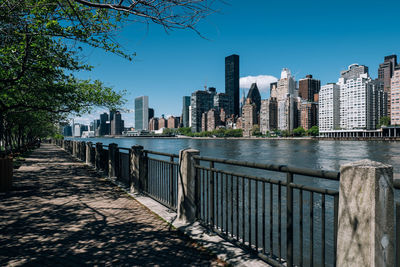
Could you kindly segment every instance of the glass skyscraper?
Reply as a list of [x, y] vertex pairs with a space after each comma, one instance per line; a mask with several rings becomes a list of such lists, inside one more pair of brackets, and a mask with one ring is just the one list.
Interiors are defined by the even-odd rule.
[[147, 130], [149, 129], [148, 125], [149, 119], [149, 113], [148, 96], [141, 96], [136, 98], [135, 99], [135, 130]]
[[229, 114], [240, 115], [239, 98], [239, 55], [231, 55], [225, 58], [225, 92], [229, 97], [231, 102], [230, 105], [230, 110], [225, 111]]

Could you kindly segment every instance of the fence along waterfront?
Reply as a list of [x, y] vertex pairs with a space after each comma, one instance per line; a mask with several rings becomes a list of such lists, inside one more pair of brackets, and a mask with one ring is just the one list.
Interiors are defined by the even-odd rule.
[[[263, 164], [194, 156], [196, 196], [196, 218], [205, 226], [237, 245], [251, 251], [273, 266], [336, 266], [339, 199], [339, 191], [307, 185], [295, 182], [296, 177], [311, 177], [336, 181], [340, 180], [340, 172], [315, 170], [268, 164]], [[139, 153], [132, 157], [132, 149], [119, 148], [115, 151], [107, 150], [109, 146], [104, 146], [98, 143], [94, 146], [89, 142], [90, 162], [100, 170], [110, 174], [110, 159], [117, 161], [114, 165], [118, 170], [115, 178], [127, 186], [135, 182], [140, 186], [140, 191], [176, 212], [179, 203], [177, 199], [178, 183], [180, 168], [179, 155], [146, 150], [139, 146]], [[83, 161], [89, 153], [83, 153], [85, 143], [65, 140], [56, 143]], [[265, 171], [265, 177], [250, 174], [255, 170]], [[400, 208], [396, 209], [396, 220], [400, 222]], [[135, 164], [143, 168], [136, 173], [133, 169]], [[243, 173], [231, 171], [238, 166]], [[400, 190], [400, 183], [394, 182], [394, 187]], [[400, 244], [396, 241], [396, 248], [400, 249]], [[109, 156], [117, 152], [117, 156]], [[398, 236], [400, 229], [396, 229]], [[400, 203], [395, 203], [398, 208]]]

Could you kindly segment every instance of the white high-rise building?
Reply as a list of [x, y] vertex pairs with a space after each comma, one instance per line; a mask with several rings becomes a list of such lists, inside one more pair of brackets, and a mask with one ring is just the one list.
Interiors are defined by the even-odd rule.
[[[344, 78], [343, 75], [339, 79], [338, 84], [340, 87], [340, 128], [346, 130], [363, 129], [368, 130], [375, 129], [377, 124], [378, 123], [383, 109], [380, 104], [384, 95], [381, 88], [372, 80], [367, 72], [362, 73], [358, 73], [349, 78]], [[352, 65], [354, 69], [354, 65]]]
[[295, 99], [298, 94], [296, 88], [296, 82], [289, 69], [284, 68], [281, 73], [281, 77], [277, 84], [276, 94], [277, 98], [277, 107], [278, 115], [277, 113], [278, 125], [278, 130], [286, 130], [291, 131], [294, 127], [294, 122], [295, 118], [294, 117]]
[[332, 83], [322, 86], [319, 92], [319, 131], [322, 132], [327, 131], [338, 130], [340, 123], [340, 85]]

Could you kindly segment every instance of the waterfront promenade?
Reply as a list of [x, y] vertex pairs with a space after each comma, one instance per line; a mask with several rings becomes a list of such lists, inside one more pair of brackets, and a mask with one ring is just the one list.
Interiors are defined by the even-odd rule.
[[145, 207], [108, 181], [98, 176], [96, 172], [61, 149], [49, 144], [43, 144], [41, 148], [34, 151], [14, 174], [13, 190], [8, 193], [0, 193], [0, 266], [14, 266], [25, 265], [48, 266], [61, 265], [65, 266], [88, 265], [165, 266], [215, 266], [223, 264], [191, 240], [174, 229]]

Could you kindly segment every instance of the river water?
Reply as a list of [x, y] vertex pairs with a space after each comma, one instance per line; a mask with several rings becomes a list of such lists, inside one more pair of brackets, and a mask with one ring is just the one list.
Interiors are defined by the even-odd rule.
[[[134, 145], [142, 145], [144, 149], [177, 154], [181, 149], [190, 148], [198, 149], [202, 156], [272, 164], [289, 165], [297, 167], [338, 171], [341, 165], [363, 159], [367, 159], [393, 165], [395, 175], [400, 172], [400, 142], [376, 141], [335, 141], [309, 140], [253, 139], [249, 140], [241, 139], [197, 139], [175, 138], [92, 138], [88, 139], [78, 139], [84, 141], [101, 142], [105, 145], [112, 143], [117, 143], [119, 147], [129, 148]], [[313, 206], [314, 207], [313, 230], [309, 230], [310, 220], [307, 216], [310, 210], [310, 197], [309, 193], [304, 193], [303, 206], [305, 215], [304, 220], [303, 262], [304, 266], [310, 266], [310, 237], [311, 231], [315, 231], [313, 239], [314, 261], [314, 266], [321, 266], [321, 226], [321, 195], [315, 195]], [[325, 264], [333, 267], [333, 198], [327, 197], [326, 202], [326, 254]], [[338, 190], [339, 182], [296, 175], [294, 179], [295, 183], [316, 187]], [[296, 265], [300, 264], [299, 239], [299, 228], [298, 224], [300, 203], [299, 198], [299, 192], [294, 190], [294, 252]], [[229, 171], [256, 176], [284, 180], [285, 174], [276, 173], [233, 166], [229, 166]], [[273, 254], [278, 255], [277, 247], [278, 241], [276, 230], [279, 226], [276, 215], [273, 219], [273, 243], [274, 247]], [[244, 201], [246, 207], [241, 203], [238, 211], [232, 211], [235, 218], [238, 212], [240, 216], [246, 218], [250, 215], [247, 207], [249, 202]], [[254, 182], [251, 191], [251, 201], [253, 208], [256, 197], [261, 204], [261, 193], [255, 194]], [[245, 225], [244, 235], [249, 234], [248, 225], [240, 218], [229, 227], [236, 228], [236, 224]], [[273, 192], [273, 210], [277, 210], [278, 206], [277, 191], [276, 185]], [[285, 244], [286, 233], [282, 229], [282, 258], [286, 257]], [[286, 204], [285, 193], [285, 187], [282, 191], [282, 210], [285, 211]], [[284, 230], [286, 226], [286, 216], [283, 212], [281, 225]], [[224, 203], [225, 207], [231, 209], [232, 202]], [[246, 193], [250, 184], [243, 183]], [[262, 221], [260, 209], [257, 214], [259, 221]], [[217, 168], [227, 169], [227, 166], [216, 165]], [[396, 191], [396, 200], [400, 202], [400, 196]], [[256, 215], [252, 214], [253, 223]], [[267, 188], [266, 195], [271, 194]], [[236, 203], [235, 195], [232, 203]], [[242, 184], [238, 189], [234, 189], [241, 191]], [[254, 231], [251, 238], [255, 239]], [[220, 194], [221, 188], [218, 188], [218, 194]], [[270, 227], [267, 222], [266, 229]], [[232, 214], [228, 211], [228, 217]], [[247, 199], [247, 192], [244, 199]], [[223, 215], [219, 214], [218, 219]]]

